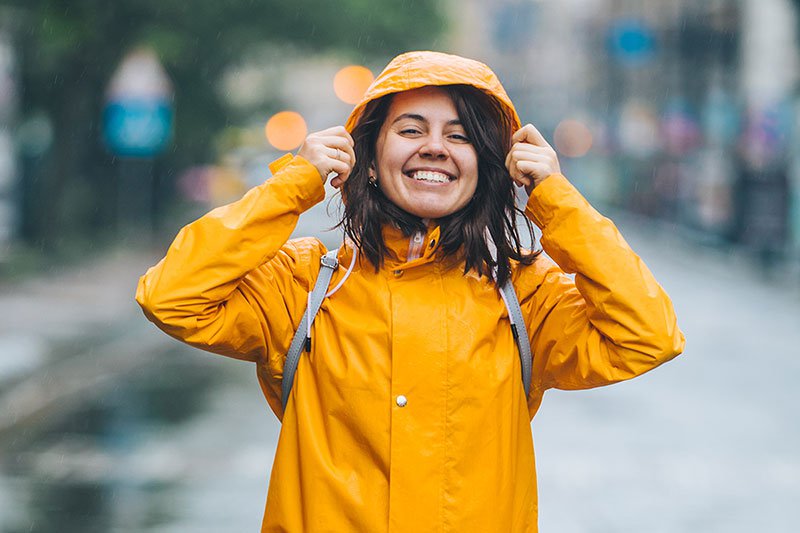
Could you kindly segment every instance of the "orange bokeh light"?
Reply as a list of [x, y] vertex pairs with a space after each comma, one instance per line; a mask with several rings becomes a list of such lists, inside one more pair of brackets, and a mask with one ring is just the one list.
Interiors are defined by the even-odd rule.
[[367, 89], [374, 79], [374, 75], [370, 70], [363, 66], [355, 65], [350, 65], [339, 70], [335, 76], [333, 82], [335, 95], [343, 101], [349, 104], [356, 104], [360, 102]]
[[568, 157], [576, 158], [584, 156], [591, 149], [593, 142], [593, 137], [591, 131], [584, 123], [574, 119], [566, 119], [559, 123], [554, 132], [554, 142], [556, 150], [560, 153]]
[[286, 151], [295, 149], [301, 145], [307, 134], [307, 129], [306, 122], [300, 114], [292, 111], [282, 111], [273, 115], [268, 121], [265, 128], [265, 132], [267, 139], [271, 145], [277, 149]]

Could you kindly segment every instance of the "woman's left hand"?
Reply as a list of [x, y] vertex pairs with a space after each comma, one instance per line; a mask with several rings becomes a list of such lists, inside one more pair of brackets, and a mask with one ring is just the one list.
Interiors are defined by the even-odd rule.
[[555, 151], [536, 128], [531, 124], [527, 124], [512, 135], [512, 146], [507, 156], [505, 163], [511, 177], [517, 185], [525, 187], [529, 195], [536, 185], [552, 174], [560, 173], [560, 167], [557, 155]]

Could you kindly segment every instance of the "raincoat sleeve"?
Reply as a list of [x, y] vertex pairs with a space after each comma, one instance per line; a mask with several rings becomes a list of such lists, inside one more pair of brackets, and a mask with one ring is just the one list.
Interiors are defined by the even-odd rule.
[[684, 337], [678, 326], [671, 301], [640, 258], [633, 252], [611, 221], [598, 213], [562, 175], [556, 174], [548, 177], [534, 189], [526, 207], [526, 214], [542, 231], [542, 247], [557, 264], [540, 255], [518, 282], [522, 308], [526, 319], [534, 357], [532, 392], [534, 397], [547, 388], [584, 389], [605, 385], [635, 377], [677, 356], [684, 348]]
[[319, 271], [319, 258], [326, 251], [317, 239], [300, 239], [287, 242], [300, 214], [324, 198], [324, 186], [317, 169], [303, 158], [286, 156], [271, 165], [276, 172], [272, 177], [250, 191], [237, 202], [215, 209], [181, 230], [167, 251], [166, 256], [139, 280], [136, 297], [146, 316], [166, 333], [193, 346], [230, 357], [259, 363], [259, 372], [266, 368], [273, 379], [265, 393], [280, 398], [280, 382], [286, 350], [305, 307], [307, 293]]

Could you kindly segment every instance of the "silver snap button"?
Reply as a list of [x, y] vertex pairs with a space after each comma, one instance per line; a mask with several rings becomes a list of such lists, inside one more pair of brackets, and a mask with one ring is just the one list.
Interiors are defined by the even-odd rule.
[[396, 398], [396, 402], [397, 406], [402, 407], [406, 406], [407, 402], [407, 398], [403, 395], [398, 395]]
[[403, 270], [399, 269], [393, 271], [395, 277], [399, 277], [403, 275]]

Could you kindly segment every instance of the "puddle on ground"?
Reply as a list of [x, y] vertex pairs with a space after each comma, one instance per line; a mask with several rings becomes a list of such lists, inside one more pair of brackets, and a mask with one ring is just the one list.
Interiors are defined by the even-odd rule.
[[173, 434], [206, 409], [211, 393], [228, 378], [217, 366], [206, 363], [203, 358], [178, 348], [153, 365], [117, 379], [88, 398], [64, 408], [56, 408], [31, 425], [0, 444], [0, 533], [86, 533], [116, 531], [141, 531], [169, 523], [171, 519], [171, 504], [180, 488], [180, 476], [175, 475], [170, 459], [157, 452], [160, 435]]

